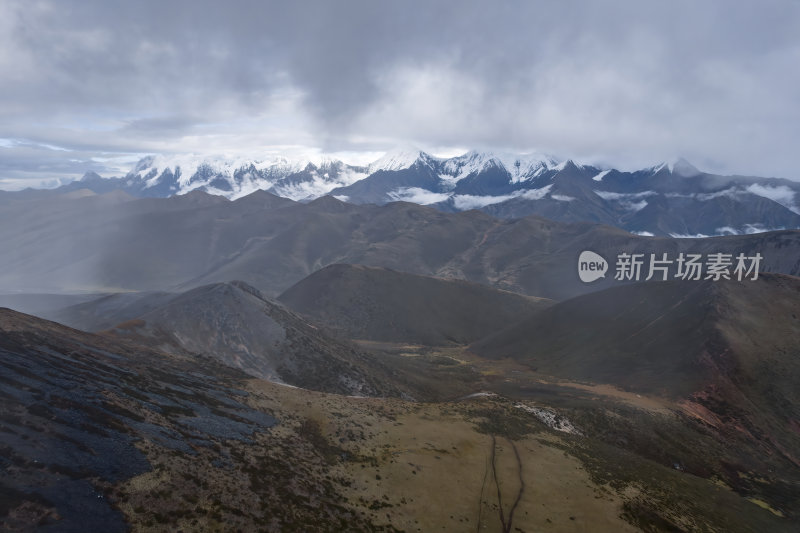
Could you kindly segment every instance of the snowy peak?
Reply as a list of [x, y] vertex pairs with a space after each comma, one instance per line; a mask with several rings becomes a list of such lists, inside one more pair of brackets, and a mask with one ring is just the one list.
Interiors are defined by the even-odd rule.
[[146, 157], [140, 160], [128, 176], [151, 180], [167, 172], [179, 177], [180, 184], [185, 186], [197, 177], [218, 176], [232, 177], [238, 172], [258, 171], [260, 173], [275, 176], [281, 176], [300, 171], [309, 164], [309, 160], [294, 160], [283, 157], [276, 157], [265, 159], [250, 159], [214, 157], [203, 157], [190, 154], [170, 156], [159, 155]]
[[677, 158], [677, 159], [667, 162], [662, 163], [653, 168], [653, 175], [661, 171], [665, 170], [673, 175], [687, 178], [696, 176], [703, 173], [684, 158]]
[[95, 172], [91, 171], [87, 171], [81, 178], [80, 181], [83, 182], [99, 181], [104, 179], [101, 176]]
[[693, 177], [702, 173], [699, 170], [686, 160], [682, 158], [677, 158], [669, 167], [671, 172], [676, 175], [683, 177]]
[[429, 165], [437, 160], [425, 152], [413, 147], [404, 147], [392, 150], [388, 152], [383, 156], [369, 165], [368, 170], [369, 174], [381, 171], [396, 171], [408, 169], [418, 162]]
[[496, 189], [499, 181], [505, 181], [509, 187], [521, 186], [549, 171], [560, 169], [558, 162], [552, 157], [537, 153], [516, 154], [472, 151], [450, 159], [437, 158], [415, 147], [401, 147], [390, 151], [366, 167], [351, 166], [335, 159], [320, 157], [316, 160], [275, 157], [252, 159], [196, 156], [192, 154], [148, 156], [140, 160], [124, 178], [134, 194], [149, 196], [166, 196], [185, 193], [197, 189], [232, 199], [237, 199], [260, 189], [298, 201], [308, 201], [354, 183], [380, 171], [394, 172], [418, 167], [439, 177], [441, 191], [453, 190], [463, 178], [491, 175]]
[[511, 174], [513, 182], [528, 180], [538, 176], [548, 170], [552, 169], [558, 165], [558, 161], [553, 157], [545, 154], [533, 153], [515, 154], [501, 153], [494, 156], [500, 160], [507, 171]]
[[462, 155], [445, 160], [441, 170], [443, 175], [442, 179], [457, 181], [466, 177], [483, 171], [490, 167], [498, 167], [503, 168], [502, 163], [489, 153], [480, 153], [476, 151], [470, 151]]
[[139, 160], [129, 174], [138, 174], [147, 169], [149, 169], [153, 166], [156, 156], [152, 155], [147, 156]]
[[336, 187], [346, 186], [367, 176], [363, 168], [349, 166], [335, 159], [321, 158], [315, 161], [282, 157], [270, 157], [262, 159], [252, 159], [213, 157], [199, 157], [191, 155], [167, 156], [158, 155], [145, 157], [125, 176], [126, 185], [136, 193], [145, 196], [167, 196], [186, 193], [198, 189], [235, 200], [258, 190], [266, 190], [296, 201], [309, 200], [326, 194]]
[[516, 183], [537, 177], [547, 170], [557, 165], [557, 161], [553, 157], [535, 153], [518, 154], [470, 151], [463, 155], [446, 160], [443, 166], [443, 173], [453, 180], [458, 181], [468, 176], [494, 169], [505, 171], [511, 176], [511, 183]]
[[[235, 200], [260, 190], [293, 201], [310, 202], [328, 195], [350, 204], [382, 204], [401, 201], [433, 206], [450, 212], [478, 209], [502, 219], [536, 215], [567, 222], [586, 221], [598, 222], [649, 235], [701, 235], [740, 234], [786, 228], [800, 228], [800, 184], [787, 180], [706, 174], [682, 158], [650, 167], [624, 170], [606, 165], [585, 164], [571, 159], [561, 160], [533, 151], [519, 154], [472, 150], [456, 157], [438, 158], [413, 147], [392, 150], [368, 166], [353, 166], [331, 158], [295, 159], [271, 156], [263, 159], [226, 159], [221, 157], [173, 156], [157, 155], [141, 159], [125, 177], [108, 179], [89, 173], [81, 181], [64, 186], [68, 192], [86, 188], [100, 195], [119, 188], [136, 197], [171, 197], [196, 191]], [[313, 204], [319, 208], [344, 208], [348, 205], [329, 198]]]
[[571, 159], [562, 162], [553, 167], [552, 170], [556, 171], [559, 173], [566, 171], [580, 170], [580, 167]]

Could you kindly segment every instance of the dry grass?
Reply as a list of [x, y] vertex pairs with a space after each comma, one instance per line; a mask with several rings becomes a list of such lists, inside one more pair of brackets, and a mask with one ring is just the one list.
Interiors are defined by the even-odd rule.
[[[342, 490], [348, 504], [366, 515], [372, 523], [390, 525], [403, 531], [461, 531], [502, 532], [498, 501], [490, 463], [492, 436], [478, 431], [473, 420], [467, 420], [475, 408], [493, 408], [483, 399], [444, 404], [410, 404], [396, 400], [345, 398], [253, 382], [254, 388], [269, 389], [275, 404], [299, 417], [316, 420], [330, 441], [360, 457], [359, 461], [341, 461], [331, 468], [330, 476], [352, 480]], [[593, 483], [579, 461], [562, 450], [563, 443], [553, 434], [536, 434], [514, 442], [497, 437], [496, 459], [497, 477], [503, 500], [504, 516], [508, 515], [519, 488], [519, 471], [512, 445], [516, 446], [520, 454], [524, 491], [514, 515], [511, 531], [565, 531], [621, 532], [637, 530], [620, 518], [623, 500], [614, 492]], [[364, 438], [339, 441], [354, 420], [364, 427]]]

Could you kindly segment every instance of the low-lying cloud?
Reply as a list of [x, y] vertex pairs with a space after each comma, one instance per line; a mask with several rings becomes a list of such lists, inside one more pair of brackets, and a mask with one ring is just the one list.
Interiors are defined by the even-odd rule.
[[401, 188], [387, 194], [392, 201], [405, 201], [423, 205], [427, 205], [445, 201], [449, 199], [450, 195], [443, 193], [432, 192], [425, 189], [414, 187], [410, 187], [406, 188]]
[[774, 186], [755, 184], [751, 184], [746, 189], [747, 192], [770, 199], [799, 214], [800, 214], [795, 202], [796, 192], [787, 186], [782, 185], [778, 186]]

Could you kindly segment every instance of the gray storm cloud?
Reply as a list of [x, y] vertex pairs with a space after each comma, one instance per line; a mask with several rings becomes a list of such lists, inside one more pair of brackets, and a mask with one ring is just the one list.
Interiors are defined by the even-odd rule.
[[37, 176], [30, 143], [66, 148], [43, 158], [77, 162], [100, 156], [105, 159], [158, 151], [251, 150], [274, 145], [302, 145], [329, 151], [383, 150], [404, 142], [426, 147], [483, 147], [511, 150], [539, 149], [560, 155], [634, 167], [681, 155], [708, 170], [797, 177], [793, 154], [800, 135], [800, 4], [792, 1], [742, 2], [505, 2], [495, 6], [484, 2], [204, 2], [36, 2], [7, 0], [0, 5], [0, 131], [3, 177]]

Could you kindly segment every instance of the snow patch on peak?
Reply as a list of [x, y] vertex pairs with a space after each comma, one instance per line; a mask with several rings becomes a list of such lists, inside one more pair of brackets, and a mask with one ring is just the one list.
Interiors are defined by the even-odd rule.
[[512, 183], [530, 180], [540, 175], [544, 172], [559, 165], [558, 161], [551, 156], [538, 153], [510, 154], [501, 153], [494, 156], [501, 161], [503, 165], [512, 176]]
[[603, 179], [611, 170], [605, 170], [592, 177], [593, 180], [597, 182], [601, 182]]
[[702, 173], [689, 162], [682, 158], [678, 158], [678, 159], [669, 164], [668, 167], [671, 173], [683, 177], [693, 177]]
[[425, 161], [434, 159], [430, 155], [418, 149], [411, 147], [406, 147], [393, 150], [388, 152], [368, 166], [368, 173], [373, 173], [379, 171], [394, 171], [403, 170], [409, 168], [419, 160]]
[[502, 162], [490, 153], [482, 153], [472, 150], [460, 156], [454, 157], [446, 160], [442, 168], [442, 172], [439, 177], [444, 181], [447, 187], [454, 187], [457, 182], [471, 175], [487, 170], [493, 166], [499, 168], [504, 168]]
[[150, 169], [153, 165], [155, 157], [154, 155], [149, 155], [139, 160], [133, 169], [129, 174], [133, 174], [140, 173], [141, 171]]
[[[222, 156], [198, 156], [194, 154], [162, 155], [149, 156], [140, 160], [128, 176], [146, 179], [148, 187], [154, 186], [166, 171], [179, 176], [177, 181], [183, 193], [198, 187], [190, 186], [196, 176], [200, 178], [212, 176], [216, 177], [233, 178], [236, 172], [254, 169], [273, 176], [281, 176], [301, 171], [310, 163], [306, 160], [293, 160], [283, 157], [276, 157], [260, 160], [256, 160], [240, 158], [226, 158]], [[196, 185], [203, 186], [203, 182]]]
[[553, 167], [552, 170], [559, 172], [563, 171], [568, 165], [573, 164], [572, 160], [565, 160]]
[[[336, 178], [331, 177], [329, 172], [319, 172], [326, 167], [320, 169], [310, 164], [304, 170], [308, 172], [311, 179], [286, 183], [290, 180], [280, 181], [269, 190], [275, 194], [297, 201], [303, 201], [312, 200], [326, 195], [336, 188], [350, 185], [366, 177], [367, 174], [346, 166], [342, 164], [340, 168], [336, 169]], [[332, 170], [332, 167], [327, 167]]]
[[[294, 160], [283, 157], [275, 157], [267, 160], [252, 161], [252, 164], [256, 170], [264, 171], [269, 170], [275, 174], [288, 174], [302, 171], [314, 163], [307, 160]], [[240, 163], [234, 162], [228, 166], [228, 169], [233, 169]], [[241, 168], [245, 165], [239, 165], [238, 168]]]
[[528, 153], [518, 154], [502, 152], [478, 152], [473, 150], [462, 155], [446, 160], [443, 166], [443, 173], [439, 176], [442, 180], [452, 185], [470, 175], [488, 170], [493, 167], [506, 171], [510, 176], [510, 183], [517, 183], [533, 179], [557, 164], [556, 160], [550, 156], [537, 153]]
[[652, 174], [655, 174], [665, 169], [671, 174], [686, 178], [694, 177], [703, 173], [686, 160], [682, 158], [678, 158], [669, 162], [664, 162], [651, 168]]
[[[337, 187], [349, 185], [367, 176], [362, 168], [349, 166], [337, 160], [323, 157], [296, 159], [280, 156], [268, 156], [262, 159], [233, 158], [222, 156], [209, 156], [201, 157], [191, 154], [176, 155], [156, 155], [142, 158], [127, 176], [130, 185], [135, 180], [142, 180], [144, 190], [157, 186], [168, 186], [172, 194], [183, 194], [199, 189], [234, 200], [258, 190], [273, 190], [277, 194], [297, 201], [312, 199], [325, 194]], [[299, 177], [287, 181], [283, 179], [302, 173]]]

